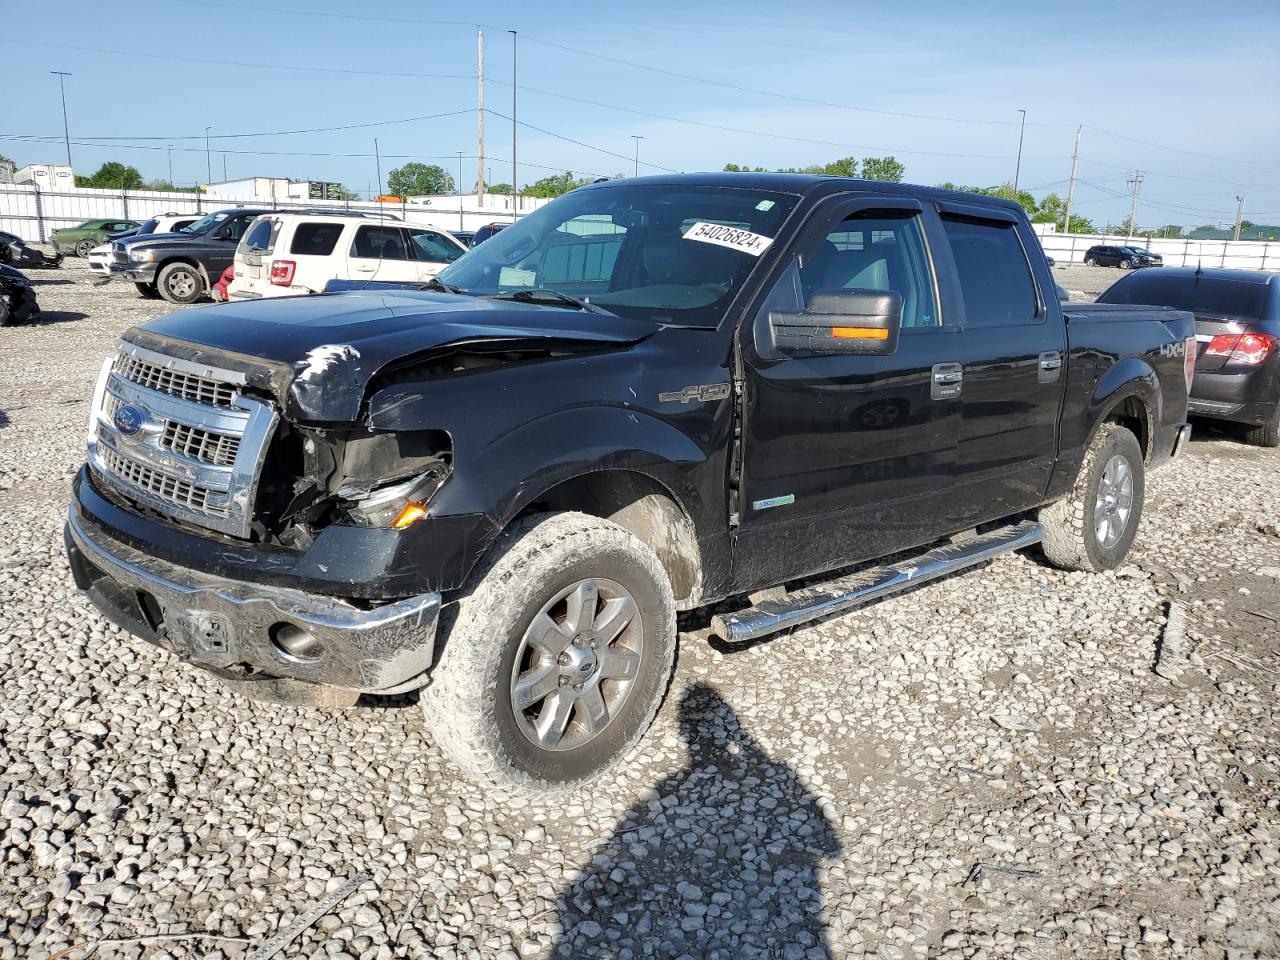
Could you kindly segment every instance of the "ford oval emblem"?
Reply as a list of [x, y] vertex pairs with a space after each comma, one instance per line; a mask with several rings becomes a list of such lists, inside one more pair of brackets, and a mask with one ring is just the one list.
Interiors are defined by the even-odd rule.
[[147, 419], [147, 412], [142, 408], [132, 404], [125, 404], [118, 408], [113, 417], [114, 426], [122, 435], [131, 436], [137, 434]]

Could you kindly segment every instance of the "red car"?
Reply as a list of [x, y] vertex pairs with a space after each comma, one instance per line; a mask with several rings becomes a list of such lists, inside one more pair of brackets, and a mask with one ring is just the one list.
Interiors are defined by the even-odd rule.
[[234, 266], [228, 266], [222, 273], [220, 279], [213, 287], [211, 294], [212, 299], [216, 302], [226, 302], [229, 300], [227, 290], [229, 284], [234, 278]]

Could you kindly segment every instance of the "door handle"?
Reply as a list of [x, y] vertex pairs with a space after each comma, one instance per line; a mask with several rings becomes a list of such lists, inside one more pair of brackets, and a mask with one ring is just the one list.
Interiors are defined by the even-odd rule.
[[1062, 365], [1062, 354], [1058, 351], [1049, 351], [1040, 353], [1038, 364], [1038, 380], [1042, 383], [1056, 382]]
[[932, 368], [931, 375], [931, 399], [937, 400], [950, 399], [961, 396], [963, 381], [963, 368], [961, 364], [953, 362], [935, 364]]

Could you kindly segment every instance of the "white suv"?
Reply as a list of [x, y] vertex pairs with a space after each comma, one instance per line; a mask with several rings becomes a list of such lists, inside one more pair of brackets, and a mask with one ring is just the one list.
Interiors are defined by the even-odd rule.
[[468, 251], [466, 247], [443, 230], [424, 224], [356, 215], [289, 213], [276, 213], [260, 216], [242, 237], [234, 258], [234, 278], [227, 291], [230, 301], [323, 292], [327, 282], [334, 279], [403, 282], [425, 282]]

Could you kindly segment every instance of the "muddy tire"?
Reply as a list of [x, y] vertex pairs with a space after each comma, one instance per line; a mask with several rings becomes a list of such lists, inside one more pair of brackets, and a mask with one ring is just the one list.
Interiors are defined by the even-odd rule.
[[1244, 442], [1258, 447], [1273, 448], [1280, 446], [1280, 407], [1267, 422], [1259, 425], [1251, 425], [1246, 427], [1243, 432]]
[[1132, 544], [1140, 522], [1144, 500], [1145, 480], [1143, 457], [1138, 441], [1132, 432], [1118, 424], [1105, 423], [1097, 431], [1086, 454], [1074, 488], [1068, 496], [1040, 510], [1040, 520], [1045, 529], [1042, 547], [1045, 556], [1052, 565], [1066, 570], [1096, 572], [1115, 568], [1124, 560]]
[[503, 534], [473, 575], [471, 589], [447, 608], [442, 619], [443, 653], [420, 700], [430, 729], [443, 750], [468, 777], [512, 795], [545, 796], [565, 792], [597, 778], [631, 751], [653, 720], [669, 683], [676, 649], [675, 607], [668, 576], [650, 547], [612, 522], [577, 513], [550, 513], [519, 521]]
[[182, 262], [175, 262], [167, 265], [161, 269], [157, 277], [156, 286], [159, 293], [165, 300], [173, 303], [186, 304], [194, 303], [204, 292], [203, 278], [195, 266]]

